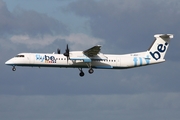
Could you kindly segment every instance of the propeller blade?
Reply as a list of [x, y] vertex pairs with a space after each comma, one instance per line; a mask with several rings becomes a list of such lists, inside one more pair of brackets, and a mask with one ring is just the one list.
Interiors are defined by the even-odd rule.
[[67, 45], [66, 54], [67, 52], [69, 56], [69, 48], [67, 43]]
[[70, 52], [68, 45], [69, 44], [67, 44], [65, 52], [63, 55], [67, 57], [67, 62], [68, 64], [69, 56], [69, 50]]
[[58, 47], [57, 52], [59, 55], [60, 53], [60, 49]]

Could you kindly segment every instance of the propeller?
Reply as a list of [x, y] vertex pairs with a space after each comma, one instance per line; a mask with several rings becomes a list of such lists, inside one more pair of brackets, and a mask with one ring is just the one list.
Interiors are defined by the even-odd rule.
[[68, 44], [67, 44], [65, 52], [63, 55], [67, 57], [67, 63], [69, 59], [69, 49]]
[[59, 55], [60, 53], [60, 49], [58, 47], [57, 52]]

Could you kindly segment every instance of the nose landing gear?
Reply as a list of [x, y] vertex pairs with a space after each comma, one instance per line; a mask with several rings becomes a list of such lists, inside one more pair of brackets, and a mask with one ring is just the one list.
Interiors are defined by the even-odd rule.
[[16, 71], [15, 65], [14, 67], [13, 65], [12, 71]]

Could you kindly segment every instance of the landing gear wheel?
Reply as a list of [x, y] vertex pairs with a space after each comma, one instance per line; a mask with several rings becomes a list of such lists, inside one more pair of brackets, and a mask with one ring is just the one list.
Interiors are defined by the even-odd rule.
[[81, 71], [79, 74], [82, 78], [84, 76], [84, 72]]
[[85, 75], [82, 69], [83, 68], [78, 68], [80, 72], [79, 75], [82, 77]]
[[16, 71], [15, 65], [14, 67], [13, 65], [12, 71]]
[[91, 70], [90, 68], [88, 72], [91, 74], [95, 71], [91, 68]]

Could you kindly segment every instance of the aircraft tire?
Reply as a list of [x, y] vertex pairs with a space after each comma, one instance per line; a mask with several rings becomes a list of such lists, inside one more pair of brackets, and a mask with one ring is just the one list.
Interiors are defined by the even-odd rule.
[[14, 67], [13, 66], [12, 71], [16, 71], [16, 68]]
[[91, 68], [91, 70], [90, 68], [88, 72], [91, 74], [95, 71]]
[[84, 72], [80, 72], [79, 74], [82, 78], [84, 76]]

